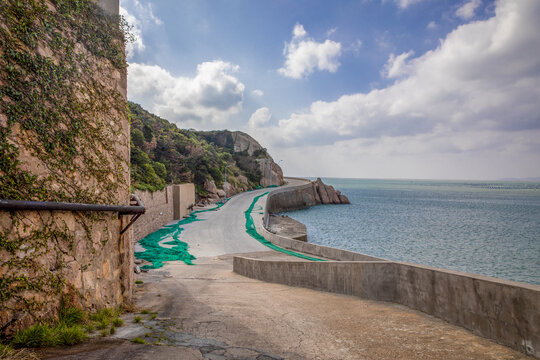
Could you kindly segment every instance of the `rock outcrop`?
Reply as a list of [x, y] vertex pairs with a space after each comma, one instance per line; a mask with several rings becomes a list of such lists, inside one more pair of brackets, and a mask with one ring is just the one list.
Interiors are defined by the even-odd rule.
[[269, 213], [274, 214], [282, 212], [301, 209], [320, 204], [350, 204], [349, 199], [331, 186], [324, 184], [319, 177], [317, 180], [297, 187], [287, 188], [271, 193], [267, 201], [267, 208]]
[[333, 186], [328, 185], [324, 184], [320, 178], [317, 178], [316, 182], [312, 182], [315, 194], [315, 198], [317, 201], [317, 194], [319, 198], [321, 204], [350, 204], [349, 199], [339, 191], [334, 189]]

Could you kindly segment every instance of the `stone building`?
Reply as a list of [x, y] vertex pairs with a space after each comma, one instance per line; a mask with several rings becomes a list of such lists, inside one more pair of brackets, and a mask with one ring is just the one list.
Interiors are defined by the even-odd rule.
[[[130, 128], [127, 107], [127, 76], [124, 46], [125, 36], [118, 13], [118, 0], [73, 1], [65, 0], [25, 1], [5, 0], [0, 5], [0, 334], [7, 335], [38, 320], [55, 317], [62, 303], [69, 303], [90, 310], [105, 307], [116, 307], [131, 301], [133, 282], [133, 247], [131, 229], [121, 233], [131, 218], [117, 208], [130, 206], [129, 158], [130, 154]], [[35, 205], [66, 203], [91, 204], [83, 210], [28, 210], [28, 200]]]

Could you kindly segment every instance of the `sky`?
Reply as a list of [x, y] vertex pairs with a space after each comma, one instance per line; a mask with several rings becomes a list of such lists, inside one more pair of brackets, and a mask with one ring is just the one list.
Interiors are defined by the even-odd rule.
[[264, 1], [242, 0], [120, 0], [121, 13], [131, 25], [135, 41], [127, 44], [128, 70], [128, 98], [180, 127], [202, 130], [224, 129], [245, 131], [261, 143], [289, 176], [430, 179], [488, 179], [540, 177], [540, 17], [540, 0], [355, 0], [272, 0]]

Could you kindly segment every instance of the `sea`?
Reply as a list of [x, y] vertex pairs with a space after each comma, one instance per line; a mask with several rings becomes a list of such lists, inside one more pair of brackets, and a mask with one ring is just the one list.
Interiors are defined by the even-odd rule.
[[350, 199], [351, 205], [321, 205], [285, 214], [307, 225], [308, 242], [357, 252], [390, 260], [421, 264], [532, 284], [540, 285], [540, 182], [496, 181], [384, 180], [323, 178], [324, 183], [334, 186]]

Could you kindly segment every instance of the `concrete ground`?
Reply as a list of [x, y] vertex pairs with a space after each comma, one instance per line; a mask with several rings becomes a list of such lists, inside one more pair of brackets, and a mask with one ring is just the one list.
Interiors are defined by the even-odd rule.
[[[288, 259], [287, 255], [270, 251], [245, 234], [243, 213], [259, 191], [238, 195], [217, 212], [202, 213], [207, 220], [186, 225], [182, 238], [198, 258], [193, 267], [173, 261], [162, 268], [137, 275], [137, 279], [143, 281], [136, 289], [136, 306], [149, 314], [128, 314], [125, 318], [125, 325], [117, 330], [115, 338], [95, 340], [87, 344], [64, 349], [48, 350], [42, 353], [43, 358], [62, 359], [117, 359], [122, 360], [153, 359], [352, 359], [530, 359], [525, 355], [475, 335], [468, 331], [427, 315], [396, 304], [363, 300], [355, 297], [266, 283], [243, 277], [232, 272], [232, 253], [251, 252], [246, 256], [270, 259]], [[126, 340], [136, 337], [160, 346], [135, 344]], [[142, 323], [134, 323], [133, 318], [137, 315], [143, 318]]]

